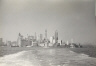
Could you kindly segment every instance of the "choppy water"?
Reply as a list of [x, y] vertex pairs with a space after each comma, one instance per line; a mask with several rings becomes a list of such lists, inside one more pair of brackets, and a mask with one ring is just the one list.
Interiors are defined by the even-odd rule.
[[39, 50], [36, 50], [22, 51], [14, 54], [6, 55], [2, 57], [0, 57], [0, 66], [96, 66], [96, 58], [89, 57], [88, 55], [83, 54], [79, 54], [69, 50], [63, 49], [43, 49]]

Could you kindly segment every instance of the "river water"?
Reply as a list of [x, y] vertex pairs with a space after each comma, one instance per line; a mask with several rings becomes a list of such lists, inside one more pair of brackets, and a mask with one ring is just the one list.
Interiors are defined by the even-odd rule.
[[67, 49], [51, 49], [46, 48], [42, 49], [37, 49], [25, 51], [18, 52], [13, 54], [2, 56], [4, 57], [0, 57], [0, 66], [96, 66], [96, 58], [90, 57], [87, 55], [83, 54], [79, 54], [74, 52]]

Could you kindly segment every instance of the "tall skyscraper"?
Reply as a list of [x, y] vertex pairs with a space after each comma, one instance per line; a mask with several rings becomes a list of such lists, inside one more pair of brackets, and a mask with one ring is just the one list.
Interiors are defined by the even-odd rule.
[[3, 42], [3, 38], [0, 38], [0, 42]]
[[53, 43], [53, 37], [50, 37], [50, 43]]
[[44, 42], [43, 41], [43, 34], [40, 34], [40, 43]]
[[56, 29], [55, 34], [55, 43], [58, 43], [58, 31]]
[[47, 36], [47, 30], [45, 30], [45, 42], [44, 46], [47, 47], [49, 46], [49, 44]]
[[22, 35], [19, 33], [17, 41], [19, 47], [21, 47], [21, 45]]
[[3, 38], [0, 38], [0, 47], [3, 43]]

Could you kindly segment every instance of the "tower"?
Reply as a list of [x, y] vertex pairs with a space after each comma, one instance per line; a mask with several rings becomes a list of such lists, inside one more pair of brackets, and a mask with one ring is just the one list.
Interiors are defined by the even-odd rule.
[[45, 30], [45, 41], [43, 42], [45, 42], [44, 46], [46, 47], [50, 46], [49, 45], [47, 37], [47, 30]]
[[67, 41], [67, 45], [69, 45], [69, 41]]
[[54, 36], [50, 37], [50, 43], [53, 43], [53, 37]]
[[55, 34], [55, 43], [58, 43], [58, 31], [56, 29]]
[[20, 33], [19, 33], [17, 41], [19, 47], [21, 47], [21, 41], [22, 37]]
[[2, 46], [3, 42], [3, 38], [0, 38], [0, 46]]

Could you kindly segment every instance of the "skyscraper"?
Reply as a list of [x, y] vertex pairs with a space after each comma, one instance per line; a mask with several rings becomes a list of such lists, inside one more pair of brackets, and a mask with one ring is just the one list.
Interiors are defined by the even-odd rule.
[[23, 38], [23, 36], [19, 33], [17, 41], [19, 47], [21, 47], [21, 41]]
[[0, 42], [3, 42], [3, 38], [0, 38]]
[[56, 29], [55, 34], [55, 43], [58, 43], [58, 31]]
[[3, 38], [0, 38], [0, 47], [3, 43]]
[[54, 36], [50, 37], [50, 43], [53, 43], [53, 37]]

